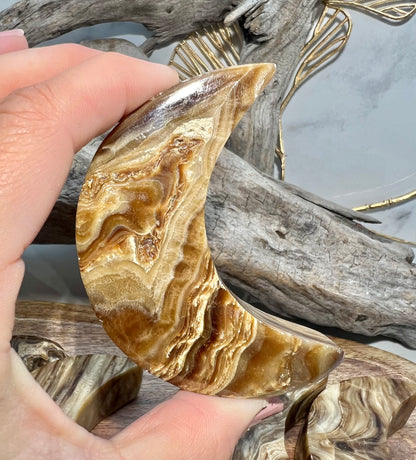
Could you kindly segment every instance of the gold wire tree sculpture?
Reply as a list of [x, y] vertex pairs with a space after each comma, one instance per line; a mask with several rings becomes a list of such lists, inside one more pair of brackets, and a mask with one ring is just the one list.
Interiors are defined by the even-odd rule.
[[[285, 181], [286, 169], [286, 154], [284, 148], [282, 125], [282, 115], [293, 96], [302, 84], [326, 65], [332, 62], [338, 57], [350, 38], [352, 27], [352, 21], [348, 12], [343, 8], [353, 8], [390, 21], [404, 21], [411, 17], [416, 11], [416, 2], [402, 2], [391, 0], [325, 0], [325, 5], [321, 14], [309, 39], [303, 48], [299, 57], [299, 63], [293, 77], [292, 82], [284, 98], [280, 108], [278, 137], [275, 149], [279, 170], [279, 178]], [[243, 40], [242, 28], [235, 22], [230, 26], [219, 24], [211, 25], [198, 32], [194, 32], [176, 46], [168, 64], [176, 68], [182, 80], [210, 71], [239, 63]], [[352, 208], [356, 211], [368, 211], [384, 209], [406, 203], [416, 198], [416, 189], [396, 197], [385, 199], [379, 202], [362, 205]], [[374, 233], [405, 244], [416, 245], [416, 243], [392, 236], [382, 234], [374, 231]]]
[[213, 25], [205, 28], [200, 32], [194, 32], [184, 40], [183, 39], [174, 50], [168, 64], [177, 70], [181, 80], [210, 71], [238, 64], [240, 59], [240, 54], [243, 40], [241, 28], [238, 23], [235, 23], [229, 27], [221, 24]]

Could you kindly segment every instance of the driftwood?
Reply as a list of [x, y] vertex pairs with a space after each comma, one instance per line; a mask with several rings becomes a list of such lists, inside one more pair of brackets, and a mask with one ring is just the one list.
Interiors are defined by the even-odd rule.
[[125, 55], [133, 57], [137, 59], [148, 60], [148, 58], [144, 52], [138, 47], [129, 41], [124, 39], [114, 38], [110, 39], [106, 39], [86, 40], [80, 42], [81, 45], [107, 52], [118, 52]]
[[[256, 297], [263, 305], [284, 316], [302, 318], [316, 324], [336, 326], [349, 331], [370, 335], [385, 334], [416, 348], [416, 267], [412, 264], [413, 254], [409, 249], [375, 236], [351, 220], [360, 216], [287, 184], [276, 181], [256, 170], [228, 150], [224, 150], [213, 175], [206, 209], [208, 238], [217, 265], [226, 281]], [[25, 0], [0, 13], [0, 30], [15, 27], [23, 28], [31, 46], [82, 26], [111, 21], [138, 21], [154, 33], [140, 49], [147, 53], [161, 45], [185, 36], [206, 24], [240, 19], [247, 31], [240, 62], [271, 61], [278, 64], [275, 79], [232, 135], [228, 147], [266, 173], [272, 173], [274, 148], [278, 135], [278, 116], [281, 103], [299, 59], [300, 52], [323, 6], [319, 0], [251, 0], [237, 1], [195, 0], [191, 9], [186, 1], [149, 2], [141, 0], [88, 0], [84, 1]], [[100, 140], [96, 140], [78, 154], [64, 190], [46, 226], [38, 237], [38, 242], [53, 243], [73, 241], [74, 216], [79, 189], [93, 152], [98, 146]]]
[[273, 62], [277, 64], [277, 70], [273, 81], [266, 90], [264, 95], [253, 106], [232, 135], [228, 144], [229, 148], [266, 173], [272, 174], [274, 165], [274, 152], [278, 136], [278, 122], [280, 106], [303, 47], [315, 21], [323, 7], [321, 0], [273, 1], [261, 0], [240, 2], [241, 8], [233, 7], [237, 2], [230, 0], [197, 0], [192, 3], [193, 7], [189, 9], [189, 2], [182, 0], [175, 0], [151, 2], [144, 0], [69, 0], [64, 2], [57, 0], [22, 0], [0, 14], [0, 30], [14, 28], [23, 28], [30, 45], [35, 45], [80, 27], [113, 21], [135, 21], [141, 23], [154, 33], [142, 46], [142, 51], [148, 54], [155, 48], [181, 38], [208, 24], [243, 19], [250, 38], [242, 52], [241, 63], [260, 62]]
[[110, 354], [120, 356], [125, 356], [123, 352], [113, 343], [104, 330], [92, 309], [88, 306], [47, 302], [18, 301], [16, 305], [15, 320], [13, 335], [24, 336], [40, 336], [57, 343], [63, 348], [68, 356], [73, 356], [91, 354]]
[[[406, 247], [377, 237], [351, 219], [366, 219], [365, 215], [345, 209], [286, 183], [275, 180], [257, 170], [225, 148], [212, 175], [206, 207], [206, 229], [213, 257], [225, 281], [249, 293], [274, 312], [284, 316], [302, 318], [316, 324], [335, 326], [345, 330], [368, 335], [385, 334], [416, 348], [416, 266], [411, 264], [413, 257], [412, 251]], [[75, 214], [79, 191], [90, 160], [100, 142], [97, 138], [76, 156], [72, 171], [55, 208], [36, 241], [43, 243], [73, 243]]]
[[[112, 353], [120, 356], [124, 356], [108, 337], [90, 307], [86, 305], [76, 305], [42, 302], [17, 302], [14, 334], [41, 335], [61, 344], [67, 354], [71, 356], [83, 353]], [[287, 403], [283, 412], [267, 418], [253, 428], [248, 430], [235, 449], [233, 460], [288, 459], [294, 458], [294, 449], [299, 427], [286, 432], [302, 415], [302, 411], [307, 401], [302, 401], [299, 390], [294, 406], [287, 396], [283, 396]], [[415, 364], [387, 352], [354, 342], [337, 338], [332, 338], [345, 352], [345, 360], [329, 375], [329, 383], [339, 382], [354, 376], [385, 376], [416, 381]], [[170, 398], [178, 390], [174, 386], [144, 372], [142, 385], [138, 399], [98, 425], [92, 432], [97, 435], [108, 439], [165, 400]], [[411, 458], [415, 448], [416, 413], [414, 411], [404, 428], [390, 440], [390, 446], [397, 455], [388, 458]]]

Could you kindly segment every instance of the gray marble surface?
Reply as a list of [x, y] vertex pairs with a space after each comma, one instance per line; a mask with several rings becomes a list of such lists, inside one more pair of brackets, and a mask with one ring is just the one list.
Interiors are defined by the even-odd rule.
[[[287, 164], [287, 180], [317, 194], [350, 207], [398, 196], [416, 188], [416, 156], [414, 150], [416, 138], [415, 120], [416, 104], [416, 17], [400, 25], [391, 25], [358, 12], [350, 11], [354, 24], [350, 40], [340, 57], [303, 85], [290, 102], [283, 116], [283, 127]], [[21, 298], [70, 302], [87, 302], [79, 274], [75, 248], [63, 246], [31, 246], [25, 251], [26, 274], [20, 294]], [[408, 204], [373, 214], [383, 222], [375, 230], [416, 242], [416, 199]], [[144, 40], [146, 31], [135, 23], [99, 26], [79, 30], [67, 35], [63, 40], [72, 41], [122, 35], [138, 44]], [[362, 341], [403, 356], [416, 362], [416, 352], [390, 340], [362, 337]], [[154, 60], [166, 64], [172, 48], [155, 53]], [[0, 0], [0, 9], [7, 8], [14, 0]]]
[[[393, 25], [351, 10], [353, 28], [349, 42], [337, 60], [309, 80], [295, 93], [283, 116], [283, 129], [287, 162], [287, 180], [319, 195], [344, 205], [352, 207], [375, 202], [398, 196], [416, 189], [416, 47], [416, 17], [400, 25]], [[374, 230], [403, 239], [416, 242], [416, 199], [403, 205], [372, 213], [382, 224], [368, 226]], [[389, 340], [371, 339], [370, 344], [405, 357], [416, 363], [416, 352]]]
[[[416, 17], [403, 24], [393, 25], [351, 10], [353, 28], [349, 42], [338, 59], [304, 84], [290, 102], [283, 116], [283, 128], [287, 158], [287, 180], [317, 194], [350, 207], [371, 203], [394, 197], [416, 189], [416, 49], [414, 45], [416, 38]], [[372, 214], [383, 222], [372, 229], [416, 242], [416, 200], [405, 205]]]

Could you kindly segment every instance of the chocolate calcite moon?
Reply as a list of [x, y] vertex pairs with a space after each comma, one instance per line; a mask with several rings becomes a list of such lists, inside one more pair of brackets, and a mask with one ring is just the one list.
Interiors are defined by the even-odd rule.
[[391, 460], [396, 458], [395, 454], [391, 451], [386, 443], [387, 439], [405, 424], [416, 405], [416, 384], [407, 380], [381, 376], [367, 376], [354, 378], [330, 385], [316, 398], [311, 407], [306, 427], [297, 450], [297, 460]]
[[110, 337], [132, 360], [155, 375], [189, 391], [235, 397], [258, 397], [279, 394], [321, 379], [341, 360], [342, 352], [333, 342], [318, 333], [263, 313], [235, 298], [219, 278], [210, 253], [205, 232], [204, 209], [209, 180], [217, 158], [229, 135], [244, 113], [262, 91], [273, 75], [274, 64], [255, 64], [234, 67], [209, 73], [180, 84], [151, 100], [121, 122], [104, 141], [93, 159], [80, 196], [77, 214], [76, 237], [81, 275], [92, 305]]

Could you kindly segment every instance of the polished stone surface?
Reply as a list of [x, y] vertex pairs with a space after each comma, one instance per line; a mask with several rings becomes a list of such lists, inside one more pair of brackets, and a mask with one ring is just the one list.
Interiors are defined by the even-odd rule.
[[67, 357], [47, 364], [33, 371], [32, 374], [35, 379], [52, 399], [56, 402], [66, 415], [89, 431], [101, 421], [137, 397], [141, 385], [142, 371], [133, 362], [124, 357], [102, 354], [96, 355], [83, 355]]
[[[414, 129], [416, 93], [416, 52], [413, 44], [416, 31], [416, 18], [411, 18], [406, 24], [391, 25], [357, 11], [349, 10], [354, 24], [350, 40], [339, 59], [303, 85], [289, 104], [283, 117], [284, 138], [288, 164], [287, 179], [322, 196], [350, 206], [394, 196], [415, 188], [416, 161], [414, 153], [415, 135]], [[79, 303], [88, 302], [78, 273], [75, 247], [57, 246], [31, 246], [25, 253], [26, 274], [21, 291], [21, 298]], [[416, 222], [415, 206], [413, 202], [405, 206], [373, 214], [383, 221], [382, 227], [372, 226], [390, 234], [415, 241]], [[75, 41], [113, 36], [122, 36], [136, 43], [143, 42], [146, 31], [136, 24], [107, 24], [77, 30], [59, 40]], [[416, 351], [408, 349], [393, 341], [355, 336], [353, 340], [361, 340], [405, 357], [416, 363]], [[152, 59], [166, 63], [174, 46], [154, 52]], [[15, 0], [2, 0], [0, 8], [8, 8]]]
[[[283, 129], [287, 159], [287, 180], [321, 196], [350, 207], [366, 204], [394, 197], [416, 189], [416, 157], [414, 151], [416, 140], [416, 131], [414, 127], [416, 100], [416, 52], [413, 46], [416, 34], [416, 18], [412, 17], [406, 23], [392, 24], [350, 9], [353, 25], [351, 36], [339, 58], [305, 83], [297, 92], [289, 104], [283, 116]], [[416, 201], [384, 211], [371, 213], [383, 223], [369, 226], [375, 230], [416, 242]]]
[[289, 455], [286, 448], [286, 432], [290, 429], [303, 418], [306, 416], [310, 406], [315, 397], [325, 388], [328, 379], [323, 380], [296, 390], [287, 393], [279, 398], [284, 407], [282, 411], [271, 416], [250, 427], [249, 429], [239, 441], [234, 451], [232, 460], [264, 460], [268, 459], [279, 460], [289, 460]]
[[405, 424], [416, 405], [416, 385], [411, 381], [379, 376], [365, 376], [343, 381], [339, 383], [329, 385], [313, 402], [309, 413], [306, 428], [298, 448], [298, 459], [329, 460], [389, 460], [395, 456], [386, 443], [387, 439]]
[[65, 358], [67, 355], [63, 348], [56, 342], [41, 337], [26, 335], [12, 335], [11, 346], [17, 353], [29, 371], [33, 371], [49, 363]]
[[273, 75], [274, 65], [258, 64], [235, 67], [206, 74], [178, 85], [150, 101], [120, 123], [106, 139], [95, 156], [88, 171], [78, 204], [76, 237], [81, 275], [92, 305], [112, 340], [132, 359], [146, 370], [186, 390], [226, 396], [256, 397], [273, 396], [310, 383], [325, 376], [342, 358], [341, 350], [319, 333], [265, 314], [235, 298], [219, 277], [210, 254], [205, 230], [204, 209], [209, 180], [217, 158], [234, 127]]

